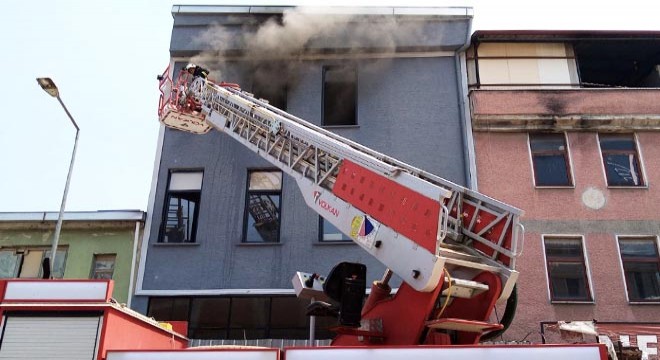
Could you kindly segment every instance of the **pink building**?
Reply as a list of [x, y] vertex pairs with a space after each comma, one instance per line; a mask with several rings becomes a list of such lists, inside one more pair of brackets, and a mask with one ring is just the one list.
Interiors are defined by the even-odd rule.
[[468, 82], [478, 190], [524, 210], [525, 241], [523, 254], [519, 260], [518, 309], [514, 322], [503, 336], [505, 340], [542, 342], [542, 333], [549, 336], [547, 323], [561, 321], [598, 320], [597, 329], [601, 335], [640, 347], [652, 359], [657, 358], [660, 333], [660, 190], [660, 32], [613, 32], [481, 31], [474, 34], [467, 58]]

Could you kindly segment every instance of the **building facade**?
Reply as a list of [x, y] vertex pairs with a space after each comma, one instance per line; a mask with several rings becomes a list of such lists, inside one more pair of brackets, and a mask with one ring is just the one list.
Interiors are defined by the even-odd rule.
[[652, 358], [658, 354], [657, 340], [660, 335], [660, 217], [660, 194], [657, 185], [660, 180], [660, 53], [660, 32], [478, 31], [473, 36], [468, 55], [470, 98], [479, 191], [525, 210], [522, 221], [526, 229], [524, 251], [519, 261], [518, 310], [512, 326], [504, 335], [505, 340], [542, 342], [548, 336], [547, 325], [558, 321], [595, 320], [604, 328], [615, 326], [618, 331], [600, 333], [614, 341], [636, 344]]
[[[173, 76], [190, 60], [211, 70], [210, 78], [234, 83], [294, 115], [379, 151], [462, 185], [470, 184], [471, 132], [467, 119], [464, 50], [468, 43], [472, 13], [470, 8], [396, 8], [304, 9], [273, 7], [173, 6], [174, 25], [170, 49]], [[340, 261], [362, 262], [368, 266], [368, 279], [380, 279], [385, 268], [306, 206], [294, 180], [222, 133], [213, 132], [203, 135], [194, 135], [162, 127], [161, 131], [139, 276], [133, 308], [161, 320], [188, 320], [190, 339], [306, 339], [310, 322], [304, 315], [308, 301], [295, 299], [291, 280], [297, 270], [327, 274]], [[317, 319], [317, 338], [329, 338], [326, 321]]]
[[[69, 212], [65, 212], [56, 255], [53, 277], [57, 279], [114, 279], [115, 301], [129, 304], [136, 272], [136, 261], [146, 215], [143, 211], [121, 211]], [[58, 216], [58, 212], [0, 212], [0, 278], [18, 278], [39, 279], [43, 277], [42, 263], [44, 258], [50, 258], [53, 236]]]

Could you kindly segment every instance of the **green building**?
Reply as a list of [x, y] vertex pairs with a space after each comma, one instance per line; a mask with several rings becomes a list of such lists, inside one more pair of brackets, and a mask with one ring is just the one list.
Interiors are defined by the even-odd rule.
[[[129, 295], [133, 287], [139, 250], [144, 226], [145, 212], [137, 210], [65, 212], [56, 255], [53, 277], [68, 279], [113, 279], [115, 283], [114, 295], [116, 300], [122, 304], [130, 301]], [[43, 278], [42, 263], [45, 258], [50, 256], [53, 237], [58, 216], [58, 212], [0, 212], [0, 278]]]

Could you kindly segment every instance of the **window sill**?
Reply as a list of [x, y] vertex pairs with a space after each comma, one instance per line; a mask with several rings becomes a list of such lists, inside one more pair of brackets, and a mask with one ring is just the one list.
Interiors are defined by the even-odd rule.
[[575, 185], [566, 185], [548, 186], [543, 186], [535, 185], [535, 188], [538, 189], [575, 189]]
[[243, 246], [247, 247], [258, 246], [256, 247], [263, 246], [282, 246], [282, 242], [241, 242], [236, 244], [236, 246]]
[[171, 247], [184, 247], [195, 246], [199, 246], [200, 244], [196, 242], [189, 242], [173, 243], [175, 242], [169, 243], [162, 242], [158, 242], [153, 244], [154, 246]]
[[660, 303], [660, 301], [655, 300], [653, 301], [628, 301], [629, 305], [659, 305]]
[[590, 301], [580, 300], [551, 300], [551, 304], [554, 305], [595, 305], [595, 301], [591, 300]]
[[648, 185], [638, 186], [614, 186], [608, 185], [607, 188], [610, 189], [634, 189], [647, 190], [649, 189]]
[[325, 129], [359, 129], [360, 127], [360, 125], [356, 125], [322, 125], [321, 127]]
[[344, 245], [357, 245], [354, 241], [350, 240], [345, 240], [343, 241], [318, 241], [313, 244], [315, 246], [325, 246]]

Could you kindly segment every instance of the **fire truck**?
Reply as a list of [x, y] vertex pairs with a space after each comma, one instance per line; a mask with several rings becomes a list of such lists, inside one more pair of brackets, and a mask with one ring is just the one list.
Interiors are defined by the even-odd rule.
[[[380, 153], [285, 112], [242, 90], [235, 84], [210, 81], [183, 71], [173, 80], [174, 71], [169, 68], [159, 77], [161, 96], [158, 111], [160, 121], [168, 127], [200, 135], [213, 130], [222, 131], [295, 179], [307, 205], [387, 267], [381, 279], [373, 281], [368, 292], [365, 265], [342, 261], [326, 275], [301, 272], [294, 274], [292, 281], [297, 296], [310, 299], [309, 316], [336, 316], [338, 324], [333, 330], [337, 335], [328, 347], [284, 348], [188, 348], [184, 324], [162, 325], [111, 301], [112, 281], [58, 280], [32, 281], [10, 280], [0, 281], [0, 314], [2, 318], [2, 337], [0, 341], [0, 359], [49, 358], [112, 360], [281, 359], [399, 359], [406, 357], [421, 359], [557, 359], [606, 360], [608, 351], [604, 345], [484, 345], [479, 343], [501, 334], [512, 321], [516, 303], [516, 261], [523, 251], [524, 229], [520, 222], [521, 210]], [[266, 229], [270, 214], [269, 205], [256, 201], [249, 204], [249, 209]], [[501, 322], [490, 322], [491, 314], [498, 303], [507, 305]], [[394, 291], [390, 283], [394, 273], [402, 280]]]

